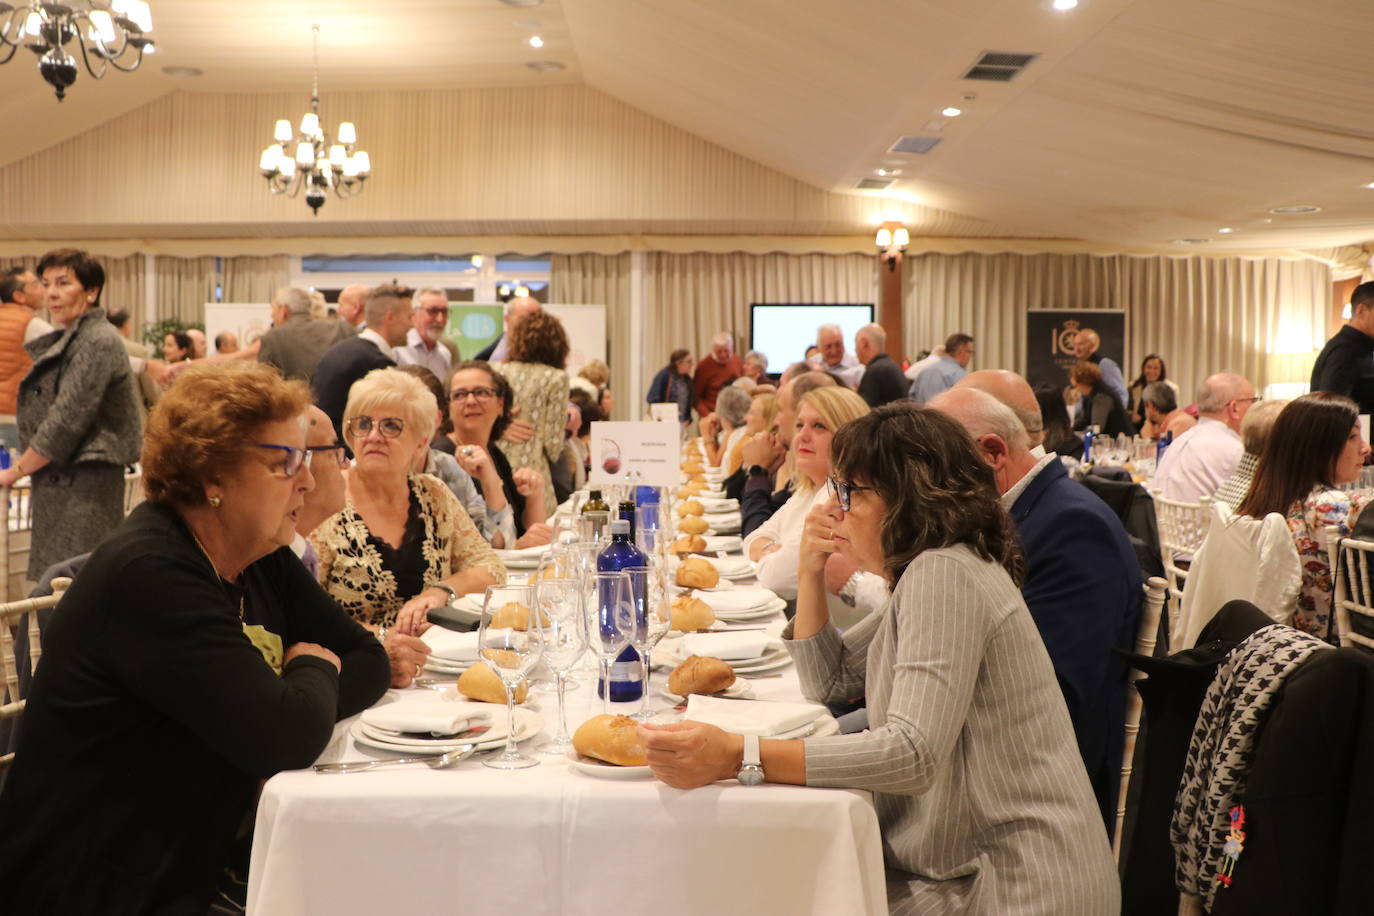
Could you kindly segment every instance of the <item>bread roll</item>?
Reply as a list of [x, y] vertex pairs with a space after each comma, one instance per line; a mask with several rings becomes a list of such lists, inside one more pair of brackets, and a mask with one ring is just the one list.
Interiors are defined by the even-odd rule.
[[698, 535], [684, 535], [673, 542], [669, 547], [669, 551], [680, 556], [684, 554], [705, 551], [705, 539]]
[[681, 519], [677, 527], [683, 533], [689, 535], [704, 535], [708, 529], [708, 525], [702, 516], [687, 516]]
[[580, 754], [620, 766], [646, 766], [647, 762], [643, 748], [637, 736], [638, 723], [626, 716], [620, 715], [601, 714], [592, 717], [577, 728], [573, 736], [574, 749]]
[[671, 629], [684, 631], [708, 629], [716, 620], [714, 612], [707, 603], [688, 594], [677, 596], [672, 602]]
[[681, 464], [681, 470], [685, 473], [690, 475], [695, 474], [700, 474], [704, 472], [704, 467], [701, 462], [695, 459], [689, 459]]
[[[492, 616], [490, 627], [520, 631], [528, 630], [531, 609], [517, 602], [509, 602], [497, 610]], [[545, 626], [549, 624], [548, 617], [541, 612], [541, 624]]]
[[724, 690], [733, 684], [736, 678], [734, 671], [726, 662], [712, 657], [690, 656], [669, 675], [668, 686], [669, 692], [685, 697], [690, 694], [712, 694]]
[[720, 581], [719, 571], [711, 563], [701, 557], [689, 557], [683, 561], [677, 570], [675, 580], [677, 585], [684, 587], [703, 589], [714, 588]]
[[704, 514], [704, 507], [700, 501], [694, 499], [690, 499], [679, 503], [676, 508], [677, 512], [680, 517], [695, 516], [700, 516]]
[[[465, 696], [474, 700], [505, 705], [507, 701], [506, 689], [500, 677], [484, 662], [479, 661], [466, 670], [458, 679], [457, 684], [458, 691]], [[522, 679], [516, 690], [516, 703], [524, 703], [528, 693], [527, 680]]]

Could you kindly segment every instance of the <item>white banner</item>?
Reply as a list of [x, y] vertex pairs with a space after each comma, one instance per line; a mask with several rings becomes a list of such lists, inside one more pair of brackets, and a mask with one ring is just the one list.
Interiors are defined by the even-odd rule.
[[241, 348], [250, 345], [269, 330], [271, 326], [270, 304], [266, 303], [206, 303], [205, 308], [205, 329], [209, 356], [215, 354], [214, 342], [217, 335], [226, 331], [235, 334]]

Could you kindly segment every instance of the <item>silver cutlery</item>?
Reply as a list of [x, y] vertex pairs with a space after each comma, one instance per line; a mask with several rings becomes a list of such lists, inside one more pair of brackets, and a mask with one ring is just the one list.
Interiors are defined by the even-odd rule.
[[473, 744], [439, 755], [410, 756], [386, 760], [354, 761], [314, 765], [314, 772], [322, 774], [339, 774], [359, 772], [383, 767], [415, 763], [423, 763], [433, 769], [441, 769], [450, 767], [470, 757], [477, 750], [477, 745]]
[[752, 674], [750, 673], [743, 673], [736, 671], [735, 674], [737, 678], [752, 679], [759, 679], [780, 678], [784, 675], [780, 672]]

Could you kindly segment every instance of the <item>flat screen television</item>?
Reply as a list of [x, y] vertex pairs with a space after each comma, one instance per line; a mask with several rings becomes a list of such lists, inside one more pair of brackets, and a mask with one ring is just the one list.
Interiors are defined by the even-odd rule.
[[768, 356], [768, 372], [776, 376], [785, 370], [788, 365], [804, 359], [807, 348], [816, 344], [818, 326], [829, 323], [838, 324], [844, 336], [846, 352], [852, 353], [855, 333], [861, 327], [874, 321], [874, 304], [751, 304], [749, 349], [757, 350]]

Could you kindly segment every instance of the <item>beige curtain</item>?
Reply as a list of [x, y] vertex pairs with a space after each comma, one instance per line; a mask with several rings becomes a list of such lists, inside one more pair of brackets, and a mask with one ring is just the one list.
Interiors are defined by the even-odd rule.
[[975, 368], [1007, 368], [1025, 372], [1025, 314], [1030, 308], [1125, 309], [1127, 346], [1123, 371], [1129, 383], [1147, 354], [1158, 353], [1187, 398], [1209, 373], [1224, 370], [1239, 372], [1259, 386], [1292, 379], [1279, 378], [1272, 355], [1315, 351], [1323, 345], [1331, 290], [1330, 266], [1314, 260], [1068, 255], [927, 255], [910, 258], [907, 271], [904, 309], [907, 353], [912, 356], [943, 341], [952, 332], [963, 331], [976, 337]]
[[613, 419], [636, 418], [637, 414], [628, 403], [631, 373], [632, 343], [630, 333], [630, 254], [616, 255], [584, 254], [551, 256], [549, 301], [558, 304], [600, 304], [606, 306], [607, 352], [611, 375], [611, 389], [617, 400]]
[[[129, 313], [133, 322], [132, 336], [137, 341], [143, 322], [146, 280], [143, 255], [136, 254], [125, 257], [96, 257], [106, 272], [106, 281], [100, 303], [108, 310], [124, 309]], [[30, 255], [9, 257], [0, 257], [0, 272], [14, 267], [34, 269], [42, 253]]]
[[[732, 333], [740, 351], [748, 348], [749, 306], [754, 303], [802, 303], [877, 304], [877, 260], [868, 254], [687, 254], [649, 253], [646, 259], [646, 319], [644, 385], [665, 364], [672, 349], [686, 346], [699, 356], [708, 350], [711, 336], [722, 330]], [[770, 354], [770, 371], [778, 372], [805, 354]]]
[[216, 257], [179, 258], [157, 255], [154, 262], [156, 319], [176, 318], [187, 324], [204, 324], [204, 305], [215, 300], [218, 279]]
[[221, 301], [231, 303], [268, 303], [275, 291], [290, 282], [290, 259], [289, 255], [251, 256], [223, 257], [221, 264], [223, 297]]

